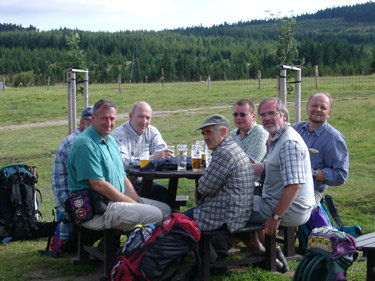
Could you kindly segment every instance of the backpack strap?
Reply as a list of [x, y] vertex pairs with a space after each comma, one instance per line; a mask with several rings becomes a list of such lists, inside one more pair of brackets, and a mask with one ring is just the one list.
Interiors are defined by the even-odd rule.
[[307, 266], [315, 256], [313, 252], [307, 252], [303, 259], [301, 261], [298, 265], [295, 272], [293, 279], [293, 281], [304, 281], [302, 278], [303, 274], [306, 269]]
[[[319, 270], [325, 267], [325, 262], [326, 264], [327, 257], [317, 254], [312, 259], [306, 266], [305, 270], [303, 274], [302, 279], [304, 281], [308, 281], [325, 280], [326, 274], [322, 274], [325, 272], [323, 270]], [[319, 277], [318, 280], [314, 274], [315, 274], [319, 273]]]
[[330, 214], [335, 221], [339, 227], [343, 227], [344, 225], [341, 219], [338, 214], [338, 212], [336, 206], [335, 206], [331, 195], [326, 194], [324, 197], [323, 201], [327, 207]]

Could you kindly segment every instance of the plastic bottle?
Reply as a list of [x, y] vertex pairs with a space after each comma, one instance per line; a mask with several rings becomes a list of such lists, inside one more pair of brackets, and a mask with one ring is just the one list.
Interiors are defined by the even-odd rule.
[[155, 228], [155, 227], [152, 223], [149, 227], [145, 228], [143, 232], [142, 232], [144, 240], [143, 244], [142, 242], [140, 246], [141, 248], [151, 237]]
[[143, 226], [137, 225], [133, 231], [132, 231], [124, 245], [122, 249], [122, 253], [127, 257], [128, 257], [137, 249], [141, 248], [150, 238], [156, 226], [152, 225], [151, 225], [143, 230]]

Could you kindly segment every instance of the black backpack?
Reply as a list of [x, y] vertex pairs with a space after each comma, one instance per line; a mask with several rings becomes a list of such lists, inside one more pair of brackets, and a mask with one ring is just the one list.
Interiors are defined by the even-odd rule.
[[9, 238], [15, 240], [20, 240], [43, 237], [38, 231], [39, 227], [44, 228], [44, 224], [40, 222], [41, 213], [39, 212], [36, 191], [41, 195], [36, 186], [37, 178], [36, 174], [31, 173], [27, 165], [23, 164], [10, 164], [0, 169], [0, 239]]

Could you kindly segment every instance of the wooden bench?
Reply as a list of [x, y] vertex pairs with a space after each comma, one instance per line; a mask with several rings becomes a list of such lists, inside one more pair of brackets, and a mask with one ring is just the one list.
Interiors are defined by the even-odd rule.
[[109, 280], [109, 273], [112, 266], [116, 258], [116, 252], [118, 248], [118, 238], [120, 234], [124, 234], [120, 230], [108, 229], [102, 231], [98, 231], [102, 233], [102, 251], [87, 244], [87, 241], [90, 241], [89, 236], [95, 231], [87, 229], [82, 226], [74, 224], [73, 227], [73, 231], [78, 231], [78, 250], [76, 258], [71, 259], [71, 264], [73, 265], [90, 264], [97, 265], [99, 261], [103, 263], [103, 276], [98, 280], [105, 281]]
[[357, 250], [362, 251], [367, 257], [367, 281], [371, 281], [375, 280], [375, 232], [371, 233], [370, 233], [357, 237], [356, 240]]
[[288, 227], [280, 226], [279, 229], [283, 232], [282, 236], [284, 237], [277, 236], [276, 241], [282, 244], [283, 244], [283, 253], [287, 261], [292, 260], [302, 260], [302, 255], [296, 254], [295, 239], [295, 232], [296, 228], [294, 227]]
[[[210, 263], [210, 252], [211, 238], [215, 235], [219, 235], [225, 232], [221, 230], [215, 230], [211, 231], [201, 231], [201, 239], [199, 243], [199, 250], [201, 258], [201, 280], [205, 281], [210, 280], [210, 268], [221, 268], [229, 266], [236, 266], [259, 263], [264, 262], [266, 270], [275, 271], [276, 269], [276, 237], [266, 235], [266, 256], [255, 256], [244, 258], [232, 260], [228, 260], [218, 261], [214, 263]], [[260, 224], [249, 224], [244, 227], [232, 233], [233, 236], [239, 236], [247, 235], [249, 241], [254, 241], [255, 237], [256, 231], [264, 229], [264, 226]]]
[[187, 203], [189, 199], [189, 196], [187, 195], [176, 195], [176, 198], [174, 204], [174, 210], [178, 210], [179, 211], [181, 206], [186, 206]]

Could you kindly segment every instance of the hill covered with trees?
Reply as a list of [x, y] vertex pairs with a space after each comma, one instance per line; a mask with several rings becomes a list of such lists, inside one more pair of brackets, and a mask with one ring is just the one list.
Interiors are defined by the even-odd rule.
[[8, 23], [0, 24], [0, 75], [6, 77], [7, 83], [29, 85], [45, 85], [49, 76], [53, 84], [64, 81], [68, 68], [88, 68], [90, 72], [90, 83], [105, 83], [116, 82], [120, 73], [123, 81], [129, 82], [135, 44], [138, 63], [133, 64], [133, 82], [160, 82], [163, 68], [165, 81], [198, 81], [207, 79], [209, 74], [213, 80], [255, 78], [261, 69], [263, 77], [274, 77], [280, 64], [276, 51], [285, 30], [285, 23], [291, 27], [293, 39], [290, 43], [299, 52], [292, 63], [302, 65], [304, 76], [314, 76], [314, 66], [319, 65], [319, 75], [352, 75], [375, 72], [375, 3], [369, 3], [326, 9], [313, 14], [304, 14], [294, 18], [257, 20], [229, 24], [225, 23], [209, 27], [193, 27], [159, 31], [90, 32], [77, 30], [63, 29], [42, 32], [31, 25], [27, 28]]

